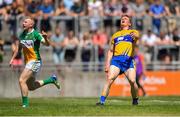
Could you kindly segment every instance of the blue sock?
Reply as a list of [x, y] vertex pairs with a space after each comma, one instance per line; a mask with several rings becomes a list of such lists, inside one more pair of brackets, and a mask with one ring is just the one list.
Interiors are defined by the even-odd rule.
[[106, 97], [105, 96], [101, 96], [100, 98], [100, 102], [104, 104], [106, 99]]

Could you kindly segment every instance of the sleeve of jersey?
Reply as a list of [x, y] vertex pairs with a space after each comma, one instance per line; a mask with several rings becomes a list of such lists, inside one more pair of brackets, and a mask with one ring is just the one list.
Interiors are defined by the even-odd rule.
[[36, 35], [36, 39], [40, 41], [41, 42], [45, 42], [45, 40], [41, 33], [38, 33], [37, 31]]
[[[134, 30], [134, 32], [137, 36], [138, 37], [140, 36], [138, 31], [136, 30]], [[136, 42], [139, 38], [134, 38], [134, 39]]]
[[112, 36], [109, 42], [109, 50], [114, 51], [114, 41]]
[[110, 46], [114, 46], [114, 39], [115, 35], [113, 35], [110, 40], [109, 46], [112, 47]]

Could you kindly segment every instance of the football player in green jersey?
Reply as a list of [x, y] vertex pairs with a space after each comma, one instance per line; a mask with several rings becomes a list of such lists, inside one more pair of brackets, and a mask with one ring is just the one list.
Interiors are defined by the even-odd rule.
[[9, 63], [10, 66], [13, 67], [12, 62], [15, 57], [16, 57], [19, 48], [23, 50], [24, 57], [25, 63], [25, 67], [21, 74], [19, 79], [19, 83], [21, 91], [22, 97], [22, 107], [28, 107], [29, 105], [28, 95], [28, 91], [32, 91], [38, 88], [47, 84], [55, 84], [55, 85], [59, 90], [60, 86], [55, 75], [50, 76], [48, 79], [44, 80], [36, 80], [35, 78], [37, 73], [41, 68], [41, 66], [42, 64], [39, 50], [40, 46], [41, 43], [48, 46], [50, 45], [50, 40], [48, 39], [47, 32], [46, 34], [43, 30], [42, 33], [40, 33], [33, 28], [34, 26], [34, 20], [30, 18], [25, 18], [22, 24], [23, 26], [23, 32], [20, 34], [19, 39], [19, 43], [16, 48]]

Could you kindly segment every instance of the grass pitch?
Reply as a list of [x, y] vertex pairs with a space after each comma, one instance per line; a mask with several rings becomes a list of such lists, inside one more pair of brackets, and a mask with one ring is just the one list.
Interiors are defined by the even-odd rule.
[[9, 98], [1, 98], [0, 101], [0, 116], [32, 116], [30, 115], [36, 116], [40, 116], [38, 115], [45, 116], [132, 116], [130, 115], [137, 116], [180, 116], [180, 97], [178, 96], [171, 96], [169, 97], [141, 97], [140, 100], [140, 104], [137, 106], [132, 106], [131, 103], [131, 98], [129, 97], [112, 98], [108, 98], [106, 103], [105, 106], [96, 106], [95, 104], [98, 100], [98, 98], [30, 98], [30, 106], [27, 108], [22, 108], [21, 105], [21, 99], [19, 98], [7, 99]]

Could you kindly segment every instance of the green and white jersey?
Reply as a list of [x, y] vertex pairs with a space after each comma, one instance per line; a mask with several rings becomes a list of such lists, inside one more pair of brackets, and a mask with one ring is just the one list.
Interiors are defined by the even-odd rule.
[[33, 29], [31, 32], [27, 32], [25, 31], [21, 33], [19, 37], [21, 46], [22, 46], [24, 56], [25, 62], [26, 63], [32, 60], [41, 60], [39, 49], [40, 48], [40, 44], [43, 40], [44, 42], [44, 39], [42, 35], [37, 31]]

